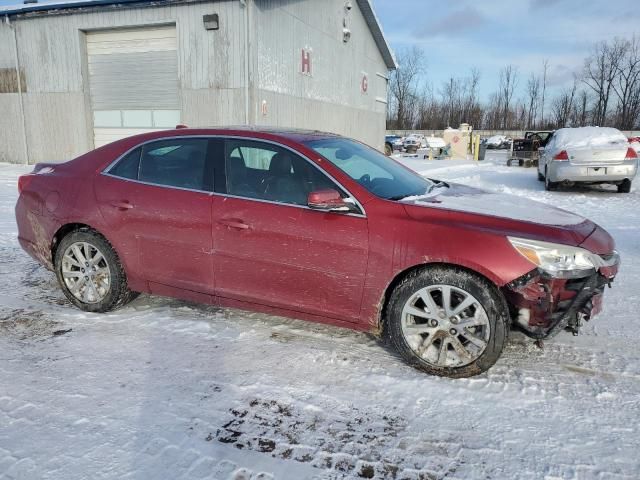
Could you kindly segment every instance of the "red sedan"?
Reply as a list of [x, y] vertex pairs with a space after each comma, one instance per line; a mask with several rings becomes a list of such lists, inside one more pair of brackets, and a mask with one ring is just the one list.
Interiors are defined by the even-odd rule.
[[581, 323], [600, 310], [603, 290], [617, 272], [618, 258], [611, 235], [589, 220], [543, 204], [463, 186], [426, 179], [363, 144], [336, 135], [302, 131], [238, 129], [179, 129], [135, 136], [109, 144], [63, 164], [40, 164], [19, 179], [20, 196], [16, 208], [20, 244], [34, 259], [55, 272], [66, 297], [76, 306], [89, 312], [104, 312], [123, 306], [141, 292], [308, 319], [383, 334], [409, 363], [432, 374], [458, 377], [474, 375], [490, 368], [500, 355], [511, 326], [539, 340], [566, 328], [577, 333]]

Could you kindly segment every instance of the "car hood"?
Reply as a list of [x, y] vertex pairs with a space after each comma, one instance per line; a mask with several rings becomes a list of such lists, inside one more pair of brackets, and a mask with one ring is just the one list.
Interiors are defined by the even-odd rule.
[[[410, 217], [418, 219], [452, 222], [471, 228], [481, 228], [505, 235], [522, 236], [552, 242], [575, 245], [580, 245], [598, 228], [596, 224], [581, 216], [546, 204], [518, 196], [487, 191], [458, 184], [451, 184], [447, 187], [437, 187], [429, 194], [405, 198], [401, 201]], [[590, 246], [596, 250], [610, 248], [597, 242]]]

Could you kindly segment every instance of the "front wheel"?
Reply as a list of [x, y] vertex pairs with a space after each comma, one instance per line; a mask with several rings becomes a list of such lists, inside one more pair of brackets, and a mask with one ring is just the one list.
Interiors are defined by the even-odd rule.
[[385, 155], [387, 156], [391, 156], [393, 152], [393, 149], [391, 145], [387, 143], [386, 145], [385, 143]]
[[477, 375], [489, 369], [501, 355], [508, 333], [509, 317], [506, 302], [497, 288], [484, 278], [464, 270], [448, 267], [426, 267], [404, 279], [392, 293], [387, 309], [384, 330], [385, 336], [408, 363], [430, 374], [455, 378]]
[[138, 294], [129, 290], [124, 270], [114, 249], [102, 235], [90, 229], [83, 229], [70, 233], [62, 239], [56, 251], [55, 258], [55, 270], [57, 278], [65, 295], [74, 305], [83, 310], [91, 312], [104, 312], [116, 309], [132, 300]]

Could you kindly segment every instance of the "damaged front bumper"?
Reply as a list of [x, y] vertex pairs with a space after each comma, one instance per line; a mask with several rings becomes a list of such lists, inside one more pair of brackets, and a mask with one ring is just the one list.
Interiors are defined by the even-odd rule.
[[502, 290], [510, 306], [513, 322], [529, 336], [536, 339], [542, 339], [552, 337], [562, 330], [566, 329], [577, 335], [583, 320], [587, 321], [601, 311], [605, 285], [610, 285], [617, 273], [619, 262], [618, 256], [614, 254], [604, 258], [603, 265], [587, 276], [580, 278], [554, 278], [540, 270], [536, 269], [506, 285]]

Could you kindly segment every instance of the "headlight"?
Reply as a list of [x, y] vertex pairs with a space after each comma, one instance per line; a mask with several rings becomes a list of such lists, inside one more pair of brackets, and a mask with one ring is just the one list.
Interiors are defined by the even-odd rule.
[[[580, 278], [590, 275], [606, 263], [600, 256], [583, 248], [520, 238], [507, 237], [512, 246], [525, 258], [553, 277], [560, 278]], [[615, 263], [617, 263], [617, 255], [614, 251]]]

